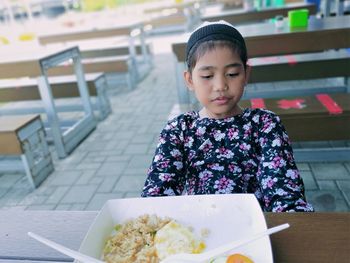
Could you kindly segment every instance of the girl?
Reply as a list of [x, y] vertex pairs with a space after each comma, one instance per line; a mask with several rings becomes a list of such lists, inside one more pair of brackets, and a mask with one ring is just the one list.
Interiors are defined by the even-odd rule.
[[280, 212], [285, 211], [313, 211], [312, 206], [306, 202], [304, 194], [304, 185], [295, 163], [291, 146], [286, 132], [278, 116], [268, 110], [260, 109], [241, 109], [238, 104], [248, 80], [250, 68], [247, 64], [247, 51], [243, 37], [234, 27], [223, 21], [210, 23], [206, 22], [191, 34], [187, 44], [186, 53], [187, 70], [183, 73], [188, 89], [192, 90], [203, 108], [199, 112], [193, 111], [182, 114], [169, 122], [161, 133], [158, 146], [142, 192], [142, 197], [151, 196], [197, 194], [254, 193], [264, 211]]

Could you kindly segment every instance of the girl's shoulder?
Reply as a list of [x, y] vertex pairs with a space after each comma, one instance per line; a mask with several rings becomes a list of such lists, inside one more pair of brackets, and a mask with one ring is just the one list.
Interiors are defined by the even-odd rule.
[[250, 109], [252, 108], [246, 108], [244, 111], [244, 115], [256, 122], [267, 121], [265, 120], [275, 121], [279, 122], [280, 120], [279, 116], [274, 112], [266, 109], [260, 108]]
[[190, 111], [183, 113], [176, 116], [168, 120], [167, 124], [165, 128], [166, 129], [182, 128], [187, 127], [191, 127], [193, 124], [198, 118], [198, 113], [195, 111]]

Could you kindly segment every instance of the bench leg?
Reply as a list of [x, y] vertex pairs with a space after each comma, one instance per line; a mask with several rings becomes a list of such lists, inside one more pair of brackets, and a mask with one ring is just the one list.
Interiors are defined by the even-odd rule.
[[39, 120], [32, 123], [19, 132], [18, 135], [21, 142], [23, 153], [21, 156], [21, 158], [27, 178], [33, 188], [35, 188], [39, 186], [54, 169], [54, 168], [50, 152], [46, 141], [44, 129], [42, 124]]
[[176, 66], [175, 64], [176, 72], [176, 83], [178, 95], [178, 100], [179, 104], [190, 104], [191, 102], [190, 93], [185, 84], [183, 74], [185, 67], [183, 62], [177, 62], [176, 60]]
[[96, 80], [95, 81], [95, 85], [97, 93], [97, 106], [99, 113], [99, 117], [98, 115], [99, 120], [102, 120], [106, 118], [111, 112], [112, 111], [111, 108], [110, 102], [107, 93], [107, 83], [105, 75], [103, 75]]
[[139, 72], [137, 60], [137, 54], [134, 41], [134, 37], [132, 36], [130, 37], [129, 38], [129, 47], [130, 59], [130, 63], [128, 67], [129, 69], [132, 73], [135, 78], [136, 83], [140, 78]]
[[50, 126], [53, 139], [57, 151], [58, 157], [63, 158], [67, 156], [67, 153], [64, 144], [63, 137], [61, 131], [59, 120], [57, 113], [56, 106], [55, 106], [51, 88], [48, 82], [48, 80], [45, 76], [41, 76], [37, 78], [39, 90], [45, 109]]
[[350, 93], [350, 77], [345, 77], [344, 82], [345, 82], [346, 90], [347, 93]]
[[140, 29], [139, 39], [140, 38], [141, 51], [143, 59], [143, 63], [144, 63], [151, 66], [152, 62], [151, 61], [150, 54], [148, 53], [145, 39], [145, 33], [143, 27], [141, 28]]
[[[59, 158], [64, 158], [75, 149], [74, 148], [97, 126], [90, 100], [90, 98], [85, 79], [83, 68], [80, 57], [80, 53], [78, 48], [73, 48], [59, 53], [55, 56], [50, 56], [41, 61], [41, 69], [43, 73], [43, 76], [38, 77], [38, 82], [40, 94], [46, 111], [52, 134]], [[60, 121], [57, 114], [51, 88], [48, 80], [47, 69], [54, 67], [63, 62], [73, 59], [74, 68], [74, 72], [77, 78], [77, 81], [80, 97], [83, 104], [84, 112], [84, 116], [78, 120], [75, 124], [65, 131], [63, 133], [60, 125]]]

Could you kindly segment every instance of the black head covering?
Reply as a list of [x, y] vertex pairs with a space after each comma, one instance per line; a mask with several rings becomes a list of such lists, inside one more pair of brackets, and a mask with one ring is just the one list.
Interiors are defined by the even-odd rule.
[[186, 50], [186, 61], [188, 61], [189, 57], [193, 52], [193, 48], [198, 46], [202, 43], [211, 40], [225, 40], [233, 42], [238, 45], [239, 45], [243, 52], [246, 53], [246, 47], [244, 39], [240, 32], [228, 23], [222, 20], [215, 22], [206, 22], [192, 33], [187, 43]]

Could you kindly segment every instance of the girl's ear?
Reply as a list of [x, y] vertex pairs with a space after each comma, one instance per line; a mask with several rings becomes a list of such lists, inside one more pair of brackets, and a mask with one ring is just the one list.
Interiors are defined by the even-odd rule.
[[245, 76], [245, 85], [246, 85], [248, 84], [250, 75], [252, 68], [249, 64], [246, 65]]
[[187, 88], [192, 91], [194, 90], [193, 85], [192, 77], [190, 72], [188, 71], [184, 71], [184, 78]]

